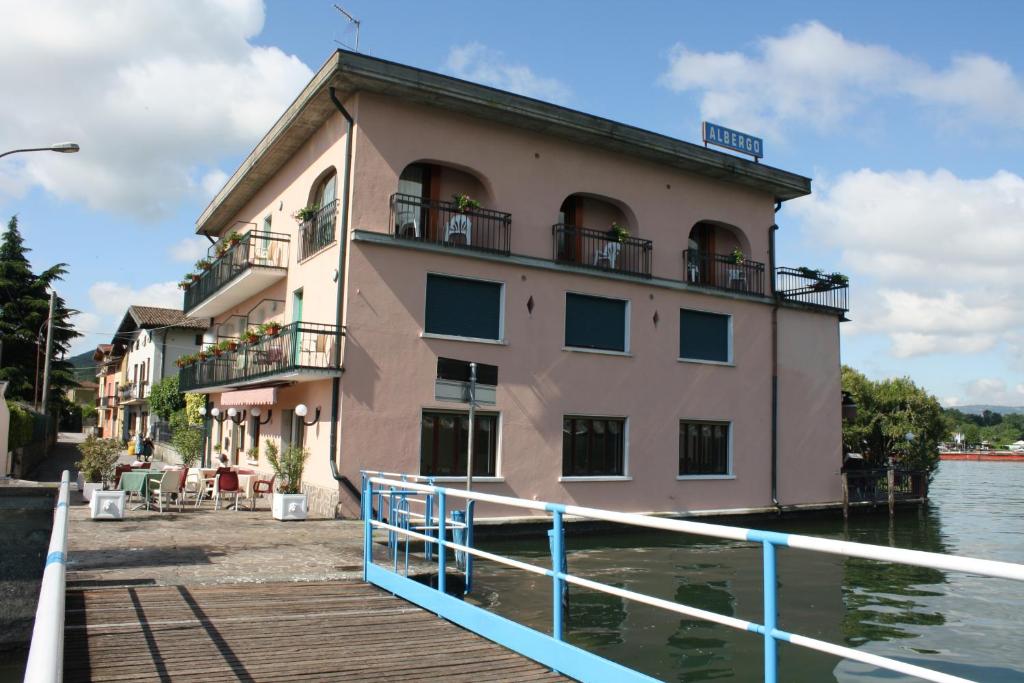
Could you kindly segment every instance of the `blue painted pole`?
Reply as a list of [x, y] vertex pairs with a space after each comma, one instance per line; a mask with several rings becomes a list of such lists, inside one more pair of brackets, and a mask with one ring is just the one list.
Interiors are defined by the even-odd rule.
[[372, 560], [372, 527], [371, 523], [372, 515], [372, 484], [364, 476], [363, 485], [362, 514], [364, 525], [364, 534], [363, 581], [367, 582], [367, 569], [369, 564]]
[[563, 548], [564, 539], [562, 514], [561, 510], [554, 510], [553, 515], [553, 522], [551, 547], [553, 578], [553, 600], [552, 604], [553, 616], [552, 637], [560, 642], [563, 638], [563, 592], [564, 582], [561, 576], [565, 568], [563, 564], [564, 553]]
[[[431, 527], [433, 520], [433, 497], [430, 493], [425, 496], [425, 532], [428, 536], [432, 535]], [[428, 562], [432, 560], [433, 548], [431, 542], [424, 542], [424, 560]]]
[[444, 544], [446, 533], [445, 529], [446, 513], [446, 496], [443, 490], [437, 491], [438, 509], [438, 590], [442, 593], [446, 593], [446, 549]]
[[763, 541], [763, 586], [764, 656], [764, 683], [777, 683], [777, 645], [773, 632], [777, 626], [777, 611], [776, 588], [777, 587], [775, 545], [768, 541]]

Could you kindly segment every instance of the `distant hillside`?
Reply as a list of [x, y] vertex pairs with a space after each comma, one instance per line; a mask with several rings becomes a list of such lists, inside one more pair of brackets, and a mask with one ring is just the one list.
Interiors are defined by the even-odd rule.
[[75, 369], [76, 379], [80, 380], [96, 381], [96, 376], [95, 363], [93, 360], [94, 351], [90, 350], [69, 358], [67, 360]]
[[1024, 414], [1024, 406], [1015, 406], [1017, 407], [983, 404], [969, 404], [971, 405], [950, 406], [964, 413], [969, 414], [981, 415], [986, 410], [1004, 415], [1009, 414]]

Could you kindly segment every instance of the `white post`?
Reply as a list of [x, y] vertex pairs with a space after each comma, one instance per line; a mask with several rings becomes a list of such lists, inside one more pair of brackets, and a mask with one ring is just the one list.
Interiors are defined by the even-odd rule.
[[49, 306], [49, 317], [47, 323], [46, 352], [45, 358], [42, 395], [42, 402], [41, 411], [44, 416], [48, 416], [48, 404], [50, 380], [52, 348], [53, 342], [53, 327], [56, 291], [52, 288]]
[[470, 362], [470, 369], [469, 396], [469, 419], [468, 440], [467, 463], [466, 490], [471, 492], [472, 488], [474, 444], [475, 408], [476, 370], [478, 365], [474, 362]]

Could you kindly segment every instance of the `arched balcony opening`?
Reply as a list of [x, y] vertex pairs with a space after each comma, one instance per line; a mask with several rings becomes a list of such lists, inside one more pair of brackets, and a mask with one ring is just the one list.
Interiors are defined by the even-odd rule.
[[635, 237], [638, 227], [634, 213], [624, 204], [616, 200], [583, 193], [574, 193], [564, 199], [559, 209], [558, 219], [553, 228], [554, 260], [595, 269], [618, 271], [631, 274], [650, 276], [653, 242]]
[[694, 225], [689, 233], [687, 247], [682, 254], [686, 282], [698, 286], [733, 290], [764, 295], [765, 267], [763, 263], [751, 259], [749, 242], [742, 230], [734, 226], [715, 221], [700, 221]]
[[406, 166], [399, 177], [397, 192], [391, 197], [391, 218], [393, 234], [396, 238], [419, 240], [451, 247], [465, 248], [509, 254], [511, 215], [493, 207], [493, 196], [486, 178], [472, 170], [432, 161], [419, 161]]
[[338, 207], [337, 192], [337, 171], [332, 165], [322, 172], [311, 186], [306, 206], [294, 214], [299, 223], [299, 261], [304, 260], [324, 250], [335, 242]]

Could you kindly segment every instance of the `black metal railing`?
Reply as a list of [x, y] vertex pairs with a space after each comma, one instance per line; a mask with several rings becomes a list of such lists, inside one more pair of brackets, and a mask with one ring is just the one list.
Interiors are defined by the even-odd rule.
[[312, 256], [334, 243], [336, 234], [337, 212], [338, 200], [334, 200], [317, 210], [315, 215], [303, 222], [299, 228], [299, 261], [303, 260]]
[[118, 400], [117, 396], [111, 395], [106, 396], [102, 396], [97, 399], [97, 406], [103, 408], [110, 408], [118, 406]]
[[776, 269], [776, 294], [785, 299], [844, 312], [848, 310], [848, 283], [844, 277], [836, 275], [825, 275], [812, 269], [780, 267]]
[[[871, 468], [873, 469], [851, 470], [844, 473], [847, 483], [848, 499], [849, 503], [886, 503], [889, 497], [889, 472], [887, 468]], [[898, 500], [915, 500], [927, 496], [927, 472], [920, 470], [911, 470], [896, 466], [893, 470], [893, 499]]]
[[146, 390], [149, 382], [142, 381], [140, 382], [132, 382], [122, 385], [118, 389], [118, 395], [121, 402], [140, 400], [146, 398]]
[[288, 254], [289, 238], [285, 234], [260, 231], [250, 231], [243, 236], [240, 242], [228, 248], [224, 254], [214, 260], [211, 266], [202, 273], [199, 279], [186, 289], [184, 295], [184, 311], [189, 311], [211, 297], [241, 274], [253, 267], [275, 268], [285, 270], [288, 265]]
[[572, 263], [589, 268], [650, 277], [653, 246], [653, 241], [631, 237], [618, 239], [608, 232], [561, 224], [557, 224], [552, 227], [553, 239], [553, 257], [555, 261]]
[[746, 258], [737, 258], [731, 254], [720, 254], [690, 249], [682, 251], [686, 282], [698, 286], [737, 291], [760, 295], [764, 294], [765, 264]]
[[238, 343], [236, 350], [221, 353], [182, 368], [179, 374], [179, 383], [181, 391], [191, 391], [216, 386], [248, 382], [302, 370], [336, 370], [335, 348], [339, 328], [335, 325], [305, 322], [297, 322], [283, 326], [278, 334], [263, 336], [255, 344]]
[[455, 247], [498, 253], [506, 255], [510, 254], [510, 238], [511, 214], [485, 208], [468, 208], [462, 212], [454, 202], [425, 199], [417, 196], [395, 193], [391, 198], [391, 224], [395, 238], [418, 240]]

